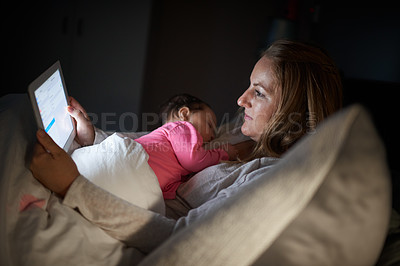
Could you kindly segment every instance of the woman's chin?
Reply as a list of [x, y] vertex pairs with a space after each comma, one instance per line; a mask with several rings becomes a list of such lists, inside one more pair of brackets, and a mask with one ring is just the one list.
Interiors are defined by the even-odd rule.
[[244, 124], [246, 123], [244, 123], [241, 128], [241, 130], [242, 134], [251, 138], [251, 134], [248, 133], [250, 133], [246, 125]]
[[241, 128], [241, 131], [243, 135], [251, 138], [252, 140], [257, 142], [259, 138], [258, 134], [252, 134], [255, 133], [251, 131], [246, 125], [246, 123], [244, 123]]

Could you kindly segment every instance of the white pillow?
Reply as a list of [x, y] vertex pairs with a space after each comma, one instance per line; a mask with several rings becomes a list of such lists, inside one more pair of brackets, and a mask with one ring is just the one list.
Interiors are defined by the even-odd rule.
[[98, 186], [135, 205], [165, 215], [165, 206], [158, 180], [155, 174], [148, 164], [148, 155], [140, 144], [129, 138], [115, 133], [107, 138], [99, 144], [81, 148], [74, 151], [71, 155], [77, 166], [80, 173], [86, 178]]

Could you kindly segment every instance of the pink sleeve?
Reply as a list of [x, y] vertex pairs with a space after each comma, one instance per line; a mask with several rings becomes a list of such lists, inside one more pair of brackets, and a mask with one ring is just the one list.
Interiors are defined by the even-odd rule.
[[214, 165], [218, 163], [222, 160], [228, 160], [229, 158], [227, 152], [221, 149], [207, 150], [203, 149], [203, 141], [201, 136], [198, 132], [194, 127], [194, 126], [187, 122], [184, 122], [172, 130], [169, 135], [169, 139], [174, 150], [174, 152], [178, 160], [182, 167], [191, 172], [197, 172], [209, 166]]

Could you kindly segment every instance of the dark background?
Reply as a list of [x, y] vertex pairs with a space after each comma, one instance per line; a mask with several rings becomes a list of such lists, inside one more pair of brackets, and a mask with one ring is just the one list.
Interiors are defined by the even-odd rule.
[[61, 61], [69, 93], [80, 101], [90, 114], [96, 125], [105, 130], [150, 130], [156, 126], [156, 114], [160, 104], [175, 93], [186, 92], [196, 95], [211, 104], [220, 122], [232, 118], [237, 109], [236, 100], [248, 86], [250, 73], [261, 51], [275, 39], [283, 37], [313, 42], [324, 47], [337, 63], [343, 75], [345, 104], [362, 103], [371, 113], [387, 149], [390, 166], [394, 174], [399, 173], [398, 152], [400, 147], [397, 126], [400, 104], [397, 97], [400, 86], [400, 10], [394, 1], [315, 1], [311, 0], [219, 1], [196, 0], [192, 1], [162, 0], [144, 1], [15, 1], [3, 6], [1, 19], [3, 51], [1, 95], [12, 93], [25, 93], [29, 83], [57, 60]]

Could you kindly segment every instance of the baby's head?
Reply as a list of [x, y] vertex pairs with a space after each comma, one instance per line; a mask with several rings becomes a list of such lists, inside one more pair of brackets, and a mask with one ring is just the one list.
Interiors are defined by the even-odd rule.
[[163, 124], [170, 122], [181, 121], [186, 121], [191, 123], [195, 127], [202, 137], [204, 143], [211, 141], [215, 136], [216, 116], [209, 105], [196, 97], [188, 94], [179, 94], [174, 96], [167, 101], [161, 106], [160, 111], [160, 116]]

